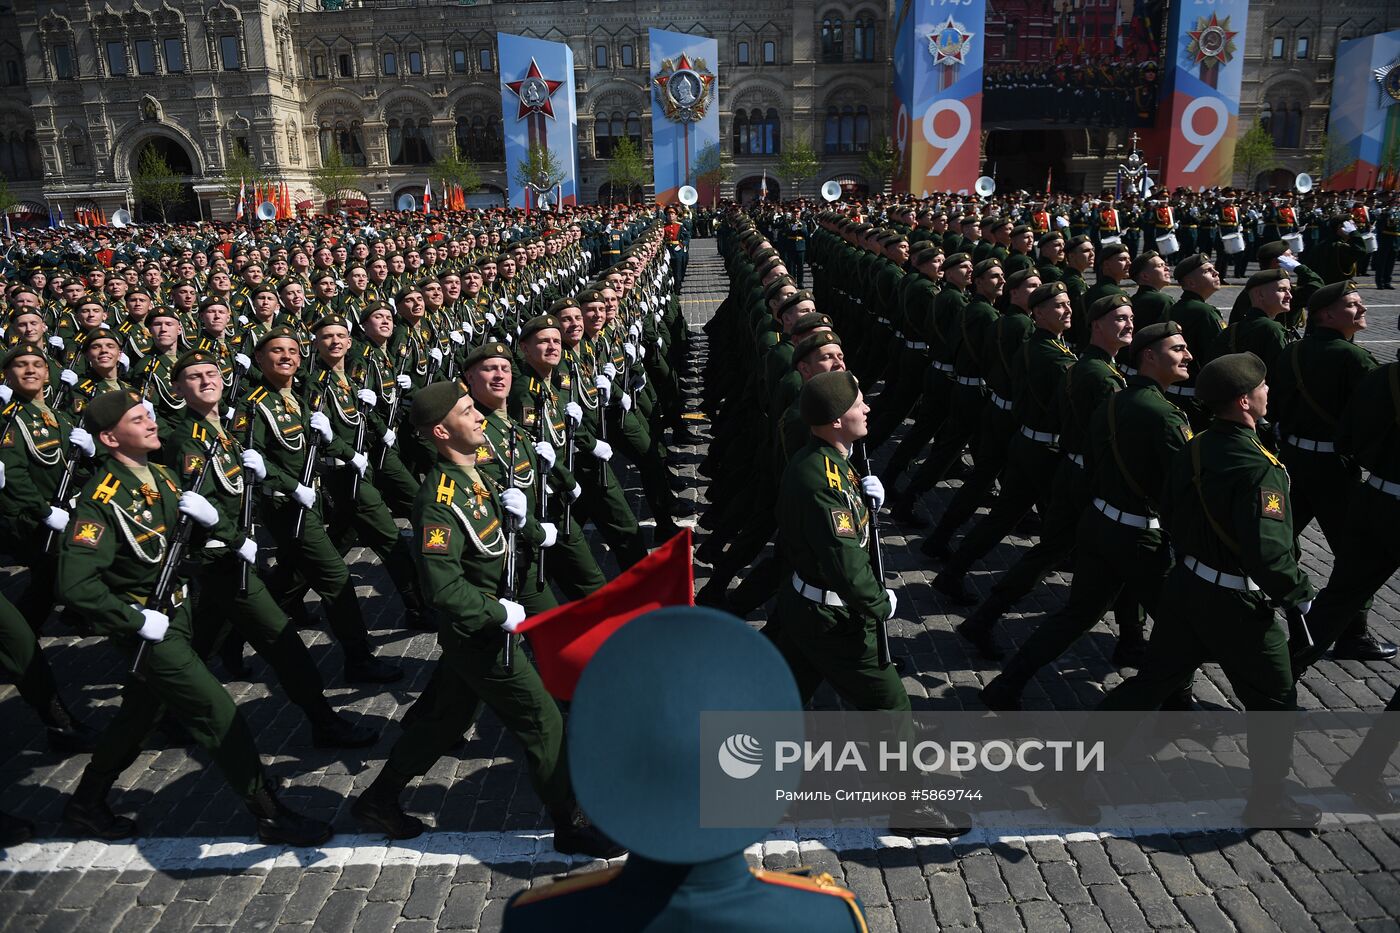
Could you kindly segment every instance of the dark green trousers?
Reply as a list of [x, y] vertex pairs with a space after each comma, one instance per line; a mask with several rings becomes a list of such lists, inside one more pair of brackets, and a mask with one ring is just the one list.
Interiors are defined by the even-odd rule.
[[911, 708], [908, 694], [893, 665], [881, 669], [878, 663], [874, 626], [860, 623], [845, 609], [820, 605], [800, 595], [792, 586], [790, 579], [784, 584], [780, 584], [774, 617], [764, 630], [787, 661], [797, 683], [804, 706], [823, 682], [827, 682], [848, 705], [858, 710], [908, 712]]
[[416, 568], [413, 561], [408, 537], [402, 535], [385, 501], [374, 484], [375, 473], [371, 471], [359, 482], [357, 494], [352, 504], [349, 498], [353, 468], [341, 468], [331, 472], [325, 483], [331, 507], [327, 531], [339, 552], [344, 555], [356, 544], [369, 548], [379, 557], [399, 594], [406, 609], [420, 611], [422, 602]]
[[269, 498], [264, 501], [263, 518], [277, 546], [277, 566], [267, 579], [267, 587], [281, 608], [287, 612], [304, 597], [305, 586], [314, 589], [325, 602], [326, 616], [332, 631], [349, 656], [363, 656], [369, 654], [369, 638], [362, 612], [343, 557], [332, 543], [318, 509], [307, 510], [301, 536], [293, 536], [295, 519], [301, 508], [294, 500]]
[[586, 452], [581, 452], [576, 458], [575, 475], [583, 491], [581, 497], [575, 504], [575, 511], [596, 527], [616, 559], [621, 569], [629, 568], [647, 554], [640, 527], [626, 500], [620, 482], [609, 465]]
[[1010, 441], [1017, 428], [1015, 420], [1009, 411], [1002, 410], [990, 401], [982, 407], [979, 431], [974, 448], [974, 469], [964, 480], [945, 510], [931, 536], [947, 540], [972, 517], [1006, 466]]
[[4, 597], [0, 595], [0, 667], [10, 678], [23, 699], [44, 717], [58, 698], [57, 685], [34, 631], [19, 610]]

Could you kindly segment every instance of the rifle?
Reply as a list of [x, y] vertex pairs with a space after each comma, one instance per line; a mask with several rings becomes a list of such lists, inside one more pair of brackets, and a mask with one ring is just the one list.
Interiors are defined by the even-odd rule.
[[[247, 369], [235, 361], [232, 380], [227, 391], [230, 407], [236, 406], [241, 390], [242, 384], [246, 376]], [[239, 348], [235, 355], [240, 354], [247, 343], [248, 337], [246, 333], [239, 344]]]
[[[306, 459], [300, 479], [300, 485], [310, 487], [316, 468], [316, 460], [321, 437], [320, 433], [310, 428], [308, 419], [308, 432], [306, 447]], [[295, 517], [292, 530], [292, 539], [299, 539], [304, 531], [307, 508], [303, 507]], [[322, 399], [322, 393], [316, 391], [311, 398], [308, 415], [320, 410]]]
[[[503, 515], [507, 529], [505, 547], [505, 563], [500, 598], [514, 600], [517, 595], [517, 583], [518, 557], [517, 553], [518, 533], [514, 528], [513, 516]], [[515, 462], [518, 440], [518, 434], [515, 424], [507, 417], [507, 422], [510, 438], [505, 475], [505, 489], [514, 489]], [[503, 662], [504, 671], [508, 674], [513, 673], [513, 653], [515, 645], [515, 634], [507, 631], [505, 642]]]
[[[68, 501], [70, 497], [73, 480], [80, 460], [79, 456], [69, 456], [65, 468], [50, 503], [51, 508], [69, 509]], [[46, 536], [44, 547], [44, 554], [52, 555], [57, 545], [59, 532], [49, 528]], [[69, 453], [78, 453], [74, 451]]]
[[[388, 412], [386, 420], [387, 427], [392, 430], [397, 422], [404, 394], [404, 390], [398, 386], [397, 377], [403, 375], [406, 371], [410, 354], [406, 352], [401, 355], [395, 381], [395, 395]], [[383, 469], [385, 464], [389, 448], [388, 444], [381, 444], [376, 465], [376, 469]]]
[[[884, 582], [884, 564], [880, 533], [879, 509], [875, 507], [874, 502], [862, 492], [862, 496], [870, 513], [870, 535], [869, 548], [872, 565], [878, 582], [883, 586]], [[875, 632], [877, 651], [877, 663], [882, 670], [890, 665], [891, 659], [887, 621], [879, 618], [875, 624]], [[857, 441], [859, 453], [857, 457], [861, 462], [862, 479], [871, 475], [870, 464], [863, 440]]]
[[[599, 440], [607, 443], [607, 396], [603, 396], [599, 403]], [[600, 470], [600, 488], [605, 491], [608, 487], [608, 479], [609, 471], [606, 460]]]
[[[189, 515], [181, 512], [175, 528], [170, 537], [165, 557], [158, 574], [156, 582], [145, 604], [147, 608], [169, 615], [176, 578], [193, 530], [193, 521]], [[206, 446], [204, 462], [189, 491], [200, 492], [220, 446], [219, 438], [215, 435]], [[130, 667], [130, 674], [140, 677], [144, 659], [151, 642], [142, 639]]]
[[[542, 462], [537, 462], [536, 471], [538, 475], [537, 506], [537, 515], [540, 522], [547, 522], [547, 513], [549, 493], [548, 488], [548, 474]], [[542, 380], [536, 402], [537, 440], [544, 443], [548, 435], [545, 419], [548, 415], [545, 392], [546, 386]], [[538, 552], [536, 579], [540, 587], [545, 587], [545, 553], [543, 547]]]
[[[354, 444], [354, 452], [360, 455], [363, 451], [368, 421], [369, 409], [361, 402], [357, 401], [357, 408], [359, 417]], [[351, 474], [348, 502], [352, 505], [357, 500], [361, 477], [359, 472], [352, 463], [350, 466]], [[367, 368], [365, 379], [366, 388], [369, 380], [369, 372]]]
[[[256, 539], [255, 511], [257, 479], [251, 471], [244, 471], [244, 488], [240, 508], [239, 525], [244, 537], [251, 539]], [[245, 561], [240, 561], [239, 576], [239, 596], [247, 596], [250, 581], [251, 565]], [[244, 449], [249, 450], [253, 449], [255, 422], [255, 416], [250, 411], [243, 443]]]
[[[565, 421], [566, 436], [564, 458], [566, 469], [571, 476], [574, 469], [574, 462], [575, 446], [574, 442], [575, 426], [573, 422], [566, 414]], [[572, 490], [564, 496], [563, 517], [561, 535], [569, 533], [572, 522], [572, 511], [573, 499]], [[572, 397], [572, 389], [569, 396]]]

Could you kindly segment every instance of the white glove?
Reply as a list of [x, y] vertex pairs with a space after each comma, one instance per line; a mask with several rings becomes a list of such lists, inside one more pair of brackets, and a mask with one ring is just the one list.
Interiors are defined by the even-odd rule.
[[1350, 220], [1346, 220], [1341, 229], [1343, 233], [1350, 234], [1356, 232], [1357, 228], [1356, 224]]
[[576, 428], [583, 421], [583, 411], [580, 405], [576, 402], [571, 402], [566, 403], [565, 410], [566, 416]]
[[310, 427], [322, 436], [323, 441], [328, 443], [332, 441], [333, 437], [332, 429], [329, 420], [324, 412], [316, 411], [311, 413], [309, 420]]
[[456, 344], [461, 345], [465, 344], [465, 338], [460, 331], [453, 331], [449, 336], [451, 341]]
[[0, 489], [4, 488], [6, 482], [4, 465], [3, 461], [0, 461]]
[[639, 391], [645, 388], [648, 383], [647, 375], [643, 372], [638, 372], [631, 375], [635, 389]]
[[617, 370], [615, 365], [611, 362], [606, 362], [603, 368], [603, 374], [609, 379], [614, 379], [617, 375]]
[[70, 445], [79, 450], [87, 457], [95, 457], [95, 442], [91, 435], [85, 428], [75, 427], [70, 431], [69, 440]]
[[189, 516], [197, 523], [206, 529], [218, 524], [218, 514], [216, 508], [204, 497], [195, 491], [185, 491], [180, 494], [178, 507], [180, 512]]
[[294, 500], [304, 508], [309, 509], [313, 507], [315, 503], [315, 492], [313, 488], [298, 483], [290, 495]]
[[873, 509], [879, 510], [886, 498], [882, 482], [877, 476], [871, 475], [861, 478], [861, 484], [862, 490], [871, 502]]
[[393, 447], [397, 437], [396, 431], [387, 428], [382, 436], [382, 441], [385, 447]]
[[541, 524], [544, 534], [544, 539], [541, 545], [542, 548], [550, 548], [555, 544], [558, 538], [558, 530], [556, 525], [552, 523], [546, 522]]
[[43, 520], [43, 524], [50, 529], [57, 532], [63, 531], [66, 527], [69, 520], [69, 514], [66, 510], [55, 507], [51, 507], [49, 513]]
[[663, 338], [657, 337], [655, 342], [658, 353], [664, 349], [664, 343]]
[[412, 386], [411, 378], [406, 374], [401, 374], [396, 376], [395, 382], [399, 389], [404, 390], [409, 390]]
[[157, 643], [162, 640], [169, 626], [169, 617], [163, 613], [143, 607], [140, 611], [143, 617], [143, 622], [137, 634], [144, 640]]
[[155, 421], [156, 418], [156, 412], [153, 403], [147, 400], [143, 400], [141, 404], [145, 411], [148, 417]]
[[65, 346], [64, 340], [60, 337], [56, 335], [51, 335], [48, 339], [48, 343], [49, 345], [58, 349], [63, 349]]
[[514, 526], [517, 530], [524, 527], [526, 523], [527, 503], [525, 495], [519, 489], [511, 488], [501, 493], [500, 500], [503, 510], [512, 517]]
[[534, 449], [537, 455], [544, 464], [544, 470], [547, 471], [552, 469], [556, 462], [557, 457], [553, 446], [547, 442], [541, 441], [534, 444]]
[[242, 560], [251, 565], [256, 564], [257, 542], [250, 538], [245, 538], [243, 544], [237, 549], [236, 553]]
[[429, 349], [429, 357], [436, 362], [441, 363], [443, 356], [440, 349], [435, 347]]
[[635, 362], [637, 355], [637, 347], [632, 342], [625, 342], [623, 347], [625, 356], [626, 356], [629, 362]]
[[247, 316], [241, 313], [238, 318], [239, 324], [247, 326], [250, 322]]
[[596, 440], [592, 452], [595, 457], [606, 462], [611, 459], [613, 452], [612, 447], [606, 441], [600, 440]]
[[501, 627], [509, 632], [514, 632], [526, 617], [526, 611], [520, 603], [508, 599], [502, 598], [497, 601], [505, 609], [506, 618]]
[[576, 500], [580, 498], [583, 491], [581, 485], [576, 483], [570, 492], [570, 496], [572, 500]]
[[264, 459], [257, 450], [248, 449], [243, 451], [241, 458], [242, 466], [248, 471], [260, 482], [265, 480], [267, 474]]
[[77, 373], [70, 369], [66, 368], [61, 371], [59, 378], [61, 382], [69, 386], [76, 385], [79, 380]]
[[1056, 217], [1056, 226], [1061, 229], [1068, 228], [1070, 225], [1068, 219], [1064, 217]]
[[532, 282], [530, 286], [533, 292], [537, 295], [541, 292], [542, 288], [540, 282], [536, 281], [537, 282]]
[[7, 385], [0, 383], [0, 405], [8, 405], [13, 395], [12, 389]]
[[527, 299], [523, 294], [519, 294], [516, 296], [516, 300], [519, 304], [523, 305], [527, 304]]
[[595, 379], [595, 386], [599, 392], [603, 395], [605, 403], [609, 402], [611, 398], [612, 384], [609, 378], [599, 374]]
[[124, 368], [129, 368], [130, 362], [128, 355], [124, 352], [120, 352], [118, 360], [120, 365]]
[[1280, 256], [1278, 260], [1279, 266], [1285, 270], [1290, 272], [1297, 268], [1301, 263], [1296, 258], [1287, 256]]
[[629, 412], [632, 407], [632, 400], [630, 395], [624, 393], [620, 399], [620, 405], [624, 412]]
[[236, 409], [233, 407], [228, 407], [223, 413], [223, 420], [232, 422], [235, 418], [236, 414]]
[[488, 312], [485, 315], [488, 325], [494, 327], [498, 320], [497, 316], [494, 313]]
[[363, 388], [357, 391], [356, 396], [359, 401], [370, 408], [376, 407], [378, 401], [378, 397], [376, 393], [369, 389]]
[[368, 466], [368, 461], [367, 456], [363, 453], [357, 453], [350, 459], [350, 464], [358, 473], [362, 478], [365, 474]]
[[252, 363], [251, 359], [246, 355], [240, 352], [235, 355], [234, 362], [236, 367], [244, 371], [251, 369]]
[[890, 604], [890, 609], [887, 617], [887, 621], [895, 616], [897, 608], [897, 597], [895, 593], [892, 589], [886, 587], [885, 592]]

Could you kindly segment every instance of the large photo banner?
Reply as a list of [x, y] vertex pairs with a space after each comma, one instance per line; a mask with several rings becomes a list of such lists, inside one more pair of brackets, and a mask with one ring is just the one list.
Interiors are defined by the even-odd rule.
[[[546, 201], [550, 205], [577, 204], [577, 110], [572, 52], [569, 45], [503, 33], [497, 34], [502, 82], [503, 127], [510, 206], [536, 208]], [[535, 177], [528, 188], [517, 177], [520, 165], [529, 161], [531, 148], [547, 148], [562, 178]]]
[[656, 29], [649, 29], [651, 81], [654, 189], [657, 202], [663, 204], [675, 203], [679, 188], [688, 184], [696, 187], [701, 205], [714, 202], [720, 159], [717, 59], [719, 46], [715, 39]]
[[1160, 184], [1168, 189], [1230, 186], [1238, 134], [1239, 101], [1243, 74], [1245, 34], [1248, 12], [1248, 0], [1215, 0], [1211, 3], [1173, 3], [1168, 30], [1167, 80], [1164, 85], [1162, 112], [1169, 116], [1165, 125], [1159, 121], [1158, 146], [1165, 142], [1166, 158]]
[[904, 0], [896, 24], [895, 72], [895, 143], [902, 156], [895, 190], [921, 196], [944, 191], [967, 193], [980, 173], [982, 82], [986, 0]]
[[1328, 133], [1327, 176], [1324, 182], [1328, 188], [1395, 187], [1400, 166], [1400, 30], [1342, 42], [1336, 60]]

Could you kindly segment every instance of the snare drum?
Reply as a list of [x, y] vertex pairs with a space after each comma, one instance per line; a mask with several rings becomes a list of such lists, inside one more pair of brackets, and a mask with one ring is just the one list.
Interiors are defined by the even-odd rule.
[[1180, 247], [1179, 242], [1174, 233], [1169, 233], [1165, 235], [1156, 237], [1157, 251], [1164, 257], [1173, 255], [1179, 251]]
[[1244, 251], [1245, 247], [1245, 241], [1242, 233], [1237, 233], [1226, 234], [1221, 237], [1221, 240], [1225, 254], [1234, 255]]

